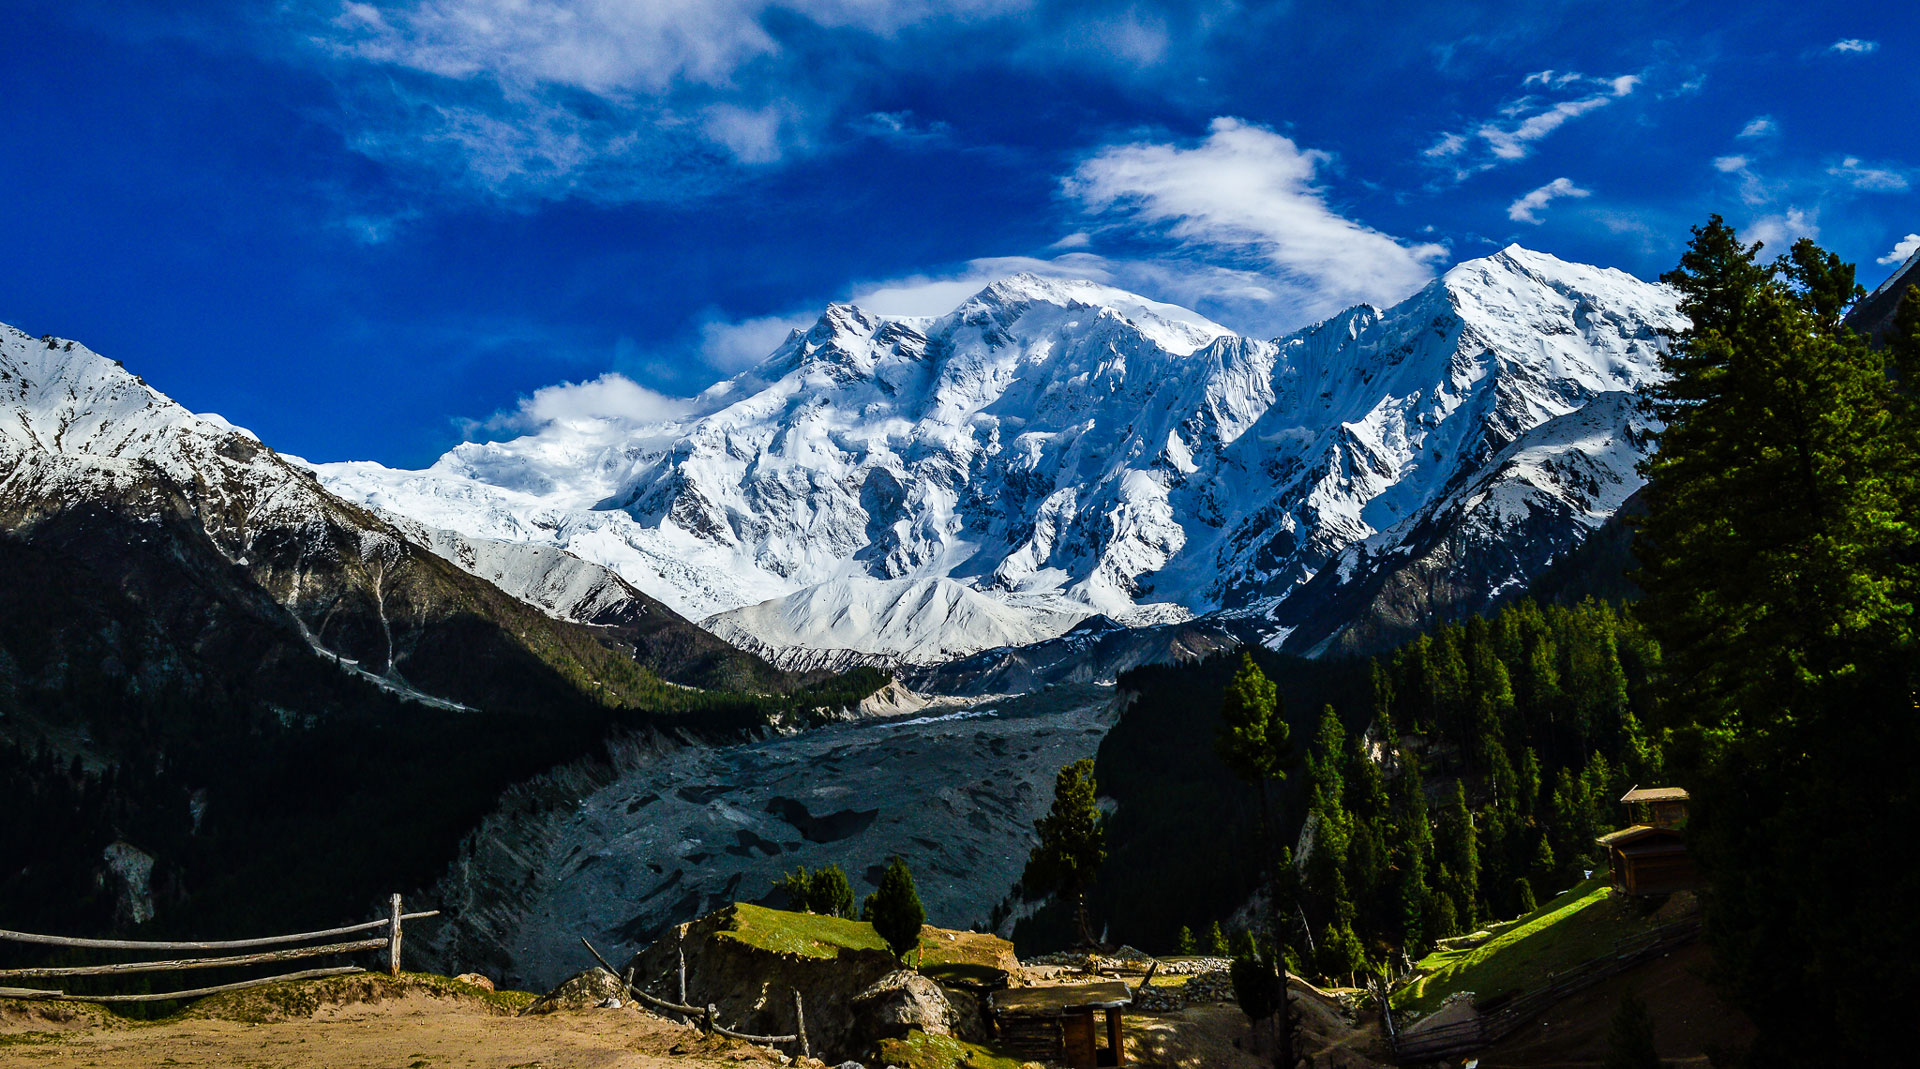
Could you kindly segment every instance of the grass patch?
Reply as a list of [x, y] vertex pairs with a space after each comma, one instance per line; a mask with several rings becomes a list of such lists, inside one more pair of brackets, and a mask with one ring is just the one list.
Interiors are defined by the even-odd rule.
[[914, 1029], [905, 1038], [883, 1040], [879, 1047], [879, 1060], [885, 1064], [903, 1069], [1019, 1069], [1023, 1063], [1017, 1058], [996, 1053], [989, 1048], [944, 1036], [933, 1036]]
[[877, 950], [886, 954], [888, 948], [870, 923], [815, 914], [775, 910], [746, 903], [735, 903], [726, 928], [717, 933], [717, 937], [734, 939], [749, 946], [775, 953], [832, 960], [843, 951]]
[[1423, 1014], [1434, 1012], [1449, 994], [1462, 990], [1474, 992], [1478, 1001], [1544, 984], [1552, 974], [1568, 971], [1607, 952], [1617, 941], [1649, 931], [1657, 922], [1631, 902], [1614, 896], [1607, 879], [1597, 878], [1582, 882], [1533, 913], [1489, 928], [1494, 936], [1477, 946], [1454, 950], [1438, 950], [1416, 963], [1427, 974], [1392, 997], [1394, 1007]]
[[515, 1014], [536, 999], [530, 992], [490, 991], [437, 974], [405, 973], [393, 978], [376, 972], [282, 983], [206, 997], [176, 1014], [173, 1019], [214, 1019], [258, 1023], [311, 1017], [323, 1006], [377, 1003], [412, 993], [478, 1002], [500, 1014]]

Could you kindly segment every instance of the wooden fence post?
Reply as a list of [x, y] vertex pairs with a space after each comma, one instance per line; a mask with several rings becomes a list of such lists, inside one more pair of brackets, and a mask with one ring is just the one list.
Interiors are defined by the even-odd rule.
[[688, 1003], [686, 963], [684, 945], [678, 950], [678, 1002], [684, 1005]]
[[703, 1030], [710, 1034], [715, 1032], [717, 1008], [714, 1004], [708, 1003], [705, 1008], [703, 1019]]
[[390, 921], [388, 973], [396, 977], [400, 974], [402, 938], [402, 899], [400, 893], [393, 893], [390, 899]]
[[801, 993], [795, 988], [794, 999], [796, 1018], [796, 1033], [799, 1043], [802, 1057], [811, 1057], [810, 1047], [805, 1026], [803, 1001]]

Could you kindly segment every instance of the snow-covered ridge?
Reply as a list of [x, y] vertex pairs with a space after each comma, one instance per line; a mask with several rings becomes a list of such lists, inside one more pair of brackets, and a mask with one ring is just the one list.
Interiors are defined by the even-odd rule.
[[[1461, 264], [1393, 309], [1359, 307], [1275, 342], [1239, 337], [1198, 314], [1095, 284], [1016, 276], [990, 285], [941, 318], [894, 319], [835, 304], [756, 367], [702, 392], [682, 417], [649, 425], [573, 420], [512, 441], [464, 444], [419, 473], [351, 463], [315, 469], [337, 494], [470, 537], [556, 546], [601, 565], [715, 631], [766, 651], [841, 651], [915, 663], [1058, 634], [1095, 612], [1132, 625], [1220, 612], [1276, 621], [1302, 610], [1282, 608], [1349, 547], [1371, 545], [1477, 479], [1511, 444], [1605, 395], [1631, 393], [1656, 374], [1663, 333], [1681, 325], [1671, 290], [1618, 273], [1514, 247]], [[1604, 451], [1593, 462], [1625, 493], [1639, 485], [1624, 454]], [[1512, 494], [1557, 493], [1521, 479]], [[1590, 503], [1603, 511], [1624, 494], [1610, 490]]]

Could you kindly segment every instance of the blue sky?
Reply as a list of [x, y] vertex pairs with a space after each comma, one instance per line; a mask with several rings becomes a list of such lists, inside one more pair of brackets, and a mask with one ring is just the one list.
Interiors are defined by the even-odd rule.
[[286, 452], [421, 466], [463, 436], [504, 435], [579, 411], [648, 413], [751, 363], [830, 300], [853, 299], [891, 313], [941, 312], [996, 275], [1020, 269], [1091, 277], [1201, 310], [1243, 333], [1276, 335], [1360, 300], [1394, 301], [1453, 263], [1512, 242], [1650, 277], [1671, 266], [1690, 226], [1714, 211], [1775, 247], [1810, 233], [1879, 282], [1920, 226], [1920, 20], [1906, 3], [1261, 4], [1220, 2], [1098, 4], [1021, 0], [411, 0], [404, 2], [7, 0], [0, 24], [11, 47], [0, 77], [0, 322], [85, 341], [197, 410], [220, 411]]

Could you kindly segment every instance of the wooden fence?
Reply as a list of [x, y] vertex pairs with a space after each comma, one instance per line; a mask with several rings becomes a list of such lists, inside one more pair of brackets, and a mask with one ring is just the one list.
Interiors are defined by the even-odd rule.
[[798, 990], [793, 991], [796, 1023], [795, 1033], [787, 1035], [756, 1035], [723, 1027], [716, 1022], [717, 1007], [712, 1002], [703, 1007], [688, 1004], [686, 964], [684, 950], [680, 952], [678, 984], [680, 1003], [674, 1003], [649, 994], [641, 989], [634, 981], [633, 971], [619, 972], [583, 937], [579, 940], [607, 972], [616, 977], [629, 994], [652, 1007], [683, 1015], [705, 1031], [722, 1035], [746, 1042], [765, 1045], [796, 1044], [802, 1057], [812, 1057], [805, 1026], [803, 998]]
[[1616, 943], [1610, 951], [1572, 970], [1552, 976], [1547, 983], [1535, 989], [1510, 996], [1499, 996], [1476, 1004], [1476, 1016], [1456, 1023], [1402, 1034], [1396, 1026], [1385, 985], [1375, 985], [1374, 992], [1396, 1061], [1403, 1065], [1424, 1063], [1480, 1049], [1507, 1036], [1548, 1008], [1575, 993], [1695, 938], [1702, 928], [1698, 918], [1674, 922]]
[[[236, 968], [385, 949], [388, 974], [399, 974], [404, 922], [438, 916], [438, 910], [403, 914], [400, 895], [393, 894], [388, 917], [350, 926], [297, 934], [222, 941], [155, 941], [76, 938], [0, 930], [0, 941], [73, 949], [134, 951], [142, 953], [253, 950], [257, 952], [89, 965], [0, 969], [0, 980], [58, 980], [77, 977], [114, 977], [135, 974], [217, 968]], [[152, 1002], [194, 998], [281, 982], [365, 972], [359, 966], [337, 966], [313, 969], [199, 988], [134, 994], [80, 994], [57, 989], [0, 986], [0, 998], [107, 1003]], [[382, 935], [349, 941], [299, 946], [318, 940], [369, 932], [384, 928]]]

